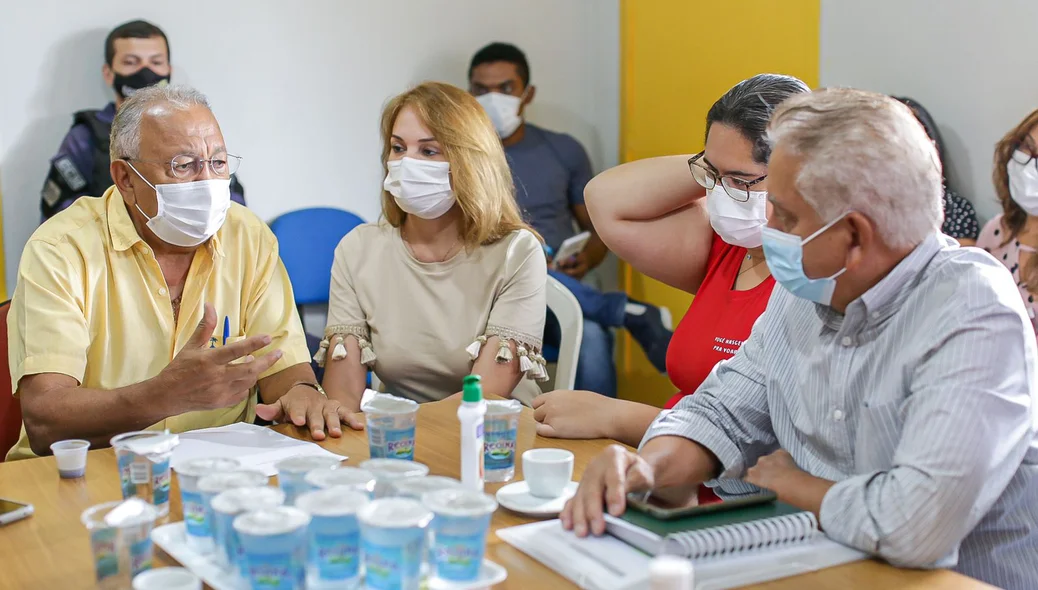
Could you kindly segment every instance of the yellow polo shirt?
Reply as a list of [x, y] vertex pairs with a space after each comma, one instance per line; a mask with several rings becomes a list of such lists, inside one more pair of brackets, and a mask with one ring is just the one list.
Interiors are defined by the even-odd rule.
[[[200, 323], [205, 301], [214, 304], [218, 319], [211, 346], [222, 346], [224, 318], [230, 319], [231, 338], [267, 334], [272, 337], [271, 345], [257, 356], [278, 347], [284, 355], [263, 377], [310, 359], [287, 273], [279, 257], [277, 240], [265, 223], [244, 207], [232, 203], [223, 227], [207, 243], [196, 250], [183, 291], [179, 322], [174, 322], [167, 286], [151, 248], [138, 236], [119, 191], [113, 185], [102, 198], [83, 197], [38, 228], [24, 248], [8, 319], [9, 357], [13, 390], [25, 375], [55, 372], [73, 377], [85, 387], [109, 390], [130, 385], [156, 376], [182, 348]], [[253, 420], [256, 391], [235, 407], [176, 415], [150, 427], [178, 432]], [[34, 457], [23, 426], [19, 442], [8, 455], [8, 459]]]

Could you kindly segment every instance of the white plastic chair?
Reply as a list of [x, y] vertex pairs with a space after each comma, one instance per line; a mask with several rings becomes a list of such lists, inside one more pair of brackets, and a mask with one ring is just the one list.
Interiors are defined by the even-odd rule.
[[554, 389], [574, 389], [576, 371], [583, 334], [583, 314], [579, 303], [573, 294], [561, 283], [552, 277], [547, 276], [546, 297], [547, 306], [556, 317], [560, 325], [561, 339], [556, 367], [554, 385]]

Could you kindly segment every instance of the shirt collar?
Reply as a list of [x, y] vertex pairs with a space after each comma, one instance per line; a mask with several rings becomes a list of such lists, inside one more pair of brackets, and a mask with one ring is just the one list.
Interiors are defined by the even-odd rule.
[[[944, 247], [951, 244], [935, 233], [929, 235], [919, 244], [881, 280], [857, 299], [849, 303], [846, 313], [854, 315], [856, 308], [862, 307], [863, 316], [874, 322], [883, 320], [896, 312], [900, 305], [911, 292], [909, 285], [926, 267], [935, 255]], [[838, 331], [842, 326], [845, 316], [828, 306], [815, 303], [817, 314], [827, 328]]]
[[948, 244], [934, 232], [928, 236], [880, 281], [859, 298], [872, 320], [882, 320], [896, 312], [900, 305], [911, 293], [913, 284], [937, 253]]
[[[107, 201], [107, 221], [112, 249], [120, 252], [128, 250], [136, 244], [144, 242], [133, 223], [122, 195], [114, 185], [104, 194]], [[221, 257], [225, 256], [220, 239], [222, 228], [204, 245], [213, 253]]]
[[109, 102], [102, 111], [98, 111], [96, 116], [99, 121], [111, 124], [114, 120], [116, 112], [116, 107], [114, 102]]

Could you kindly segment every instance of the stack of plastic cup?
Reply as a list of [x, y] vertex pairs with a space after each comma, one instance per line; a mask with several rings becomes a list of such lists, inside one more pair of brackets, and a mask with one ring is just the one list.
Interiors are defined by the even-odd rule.
[[297, 498], [296, 506], [311, 516], [309, 528], [309, 553], [307, 567], [307, 586], [309, 590], [348, 588], [358, 588], [360, 580], [360, 531], [356, 513], [370, 502], [368, 493], [349, 487], [332, 487], [306, 493]]
[[178, 465], [176, 469], [181, 497], [183, 518], [186, 528], [188, 545], [200, 553], [207, 553], [213, 549], [212, 529], [197, 481], [208, 475], [233, 471], [240, 467], [240, 461], [228, 458], [200, 458], [187, 461]]
[[243, 559], [239, 538], [233, 527], [233, 520], [238, 516], [252, 510], [259, 510], [278, 507], [284, 503], [284, 492], [278, 488], [270, 486], [262, 487], [247, 487], [228, 490], [217, 495], [211, 500], [212, 518], [212, 526], [216, 560], [219, 565], [236, 573], [244, 578], [245, 574]]
[[370, 458], [380, 458], [413, 460], [416, 441], [416, 421], [419, 404], [411, 400], [386, 394], [377, 394], [361, 407], [366, 417], [366, 429], [368, 434], [370, 454]]
[[157, 507], [136, 497], [125, 500], [104, 503], [90, 507], [82, 513], [81, 520], [89, 532], [98, 588], [122, 590], [129, 587], [134, 576], [152, 566], [153, 547], [150, 535], [158, 515]]
[[235, 518], [232, 525], [241, 543], [246, 573], [245, 578], [250, 587], [277, 590], [304, 590], [306, 586], [306, 573], [309, 515], [299, 509], [291, 507], [279, 507], [248, 512]]
[[330, 470], [341, 466], [341, 460], [332, 457], [320, 456], [300, 456], [284, 459], [275, 464], [278, 474], [277, 473], [279, 487], [285, 492], [286, 497], [285, 501], [286, 505], [293, 505], [296, 497], [300, 494], [311, 490], [310, 485], [306, 483], [305, 478], [308, 473], [315, 470], [324, 469]]
[[487, 404], [487, 411], [485, 417], [485, 437], [484, 454], [485, 482], [508, 482], [514, 477], [515, 468], [517, 432], [522, 405], [518, 400], [489, 400]]
[[90, 445], [89, 441], [77, 439], [70, 439], [53, 443], [50, 448], [55, 458], [60, 477], [66, 479], [79, 478], [85, 474], [87, 455]]
[[377, 589], [418, 590], [421, 582], [421, 570], [428, 527], [433, 515], [421, 502], [403, 498], [388, 498], [373, 501], [362, 509], [357, 516], [361, 526], [361, 536], [366, 588]]
[[369, 459], [360, 464], [361, 468], [373, 473], [376, 478], [376, 483], [374, 495], [375, 499], [390, 496], [395, 482], [406, 478], [421, 477], [428, 475], [430, 469], [426, 465], [412, 461], [389, 459]]
[[153, 504], [158, 510], [160, 518], [166, 516], [169, 510], [170, 468], [169, 458], [179, 442], [179, 437], [166, 431], [135, 431], [113, 437], [109, 442], [115, 451], [120, 475], [123, 498], [138, 497]]
[[432, 524], [432, 544], [430, 550], [430, 571], [435, 578], [450, 583], [473, 582], [479, 579], [486, 547], [486, 542], [492, 516], [498, 504], [490, 495], [470, 490], [442, 490], [424, 495], [422, 503], [435, 514]]
[[234, 471], [215, 473], [201, 477], [197, 483], [197, 489], [200, 493], [206, 520], [210, 522], [216, 521], [211, 503], [216, 496], [226, 491], [241, 488], [250, 488], [265, 487], [269, 482], [269, 477], [259, 470], [238, 470]]
[[319, 469], [308, 473], [303, 480], [313, 490], [327, 489], [334, 487], [340, 487], [350, 488], [365, 493], [370, 497], [374, 491], [376, 479], [373, 473], [364, 469], [347, 466], [330, 469]]

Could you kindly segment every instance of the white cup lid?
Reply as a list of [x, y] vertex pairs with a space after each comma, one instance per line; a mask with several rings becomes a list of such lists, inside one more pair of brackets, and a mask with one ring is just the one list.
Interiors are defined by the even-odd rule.
[[393, 489], [399, 494], [403, 494], [411, 496], [420, 497], [427, 493], [447, 489], [460, 489], [462, 484], [459, 480], [447, 477], [439, 476], [425, 476], [423, 477], [411, 477], [392, 482]]
[[372, 501], [359, 511], [358, 518], [363, 524], [374, 527], [389, 528], [401, 528], [424, 527], [428, 525], [433, 516], [432, 512], [419, 501], [405, 498], [386, 498]]
[[305, 493], [296, 498], [295, 506], [313, 516], [344, 516], [356, 513], [370, 502], [369, 496], [365, 493], [346, 487], [332, 487]]
[[234, 471], [215, 473], [204, 476], [199, 480], [197, 486], [199, 491], [210, 494], [222, 492], [231, 489], [245, 487], [261, 487], [266, 485], [270, 479], [263, 473], [257, 470], [239, 470]]
[[370, 459], [361, 463], [360, 467], [369, 471], [375, 474], [376, 478], [389, 479], [396, 479], [408, 477], [420, 477], [429, 474], [429, 468], [424, 464], [408, 460], [394, 459]]
[[279, 473], [303, 474], [318, 469], [333, 469], [341, 464], [341, 460], [337, 458], [324, 456], [314, 456], [301, 456], [286, 458], [276, 463], [275, 467]]
[[319, 469], [308, 472], [305, 477], [306, 483], [321, 489], [340, 486], [358, 487], [364, 487], [370, 490], [375, 480], [375, 474], [368, 470], [355, 467], [344, 466], [333, 469]]
[[411, 413], [417, 411], [419, 404], [412, 400], [387, 394], [376, 394], [362, 406], [361, 410], [365, 413], [404, 414]]
[[218, 472], [232, 471], [238, 469], [241, 465], [239, 461], [231, 458], [213, 457], [206, 458], [198, 458], [185, 461], [173, 467], [174, 471], [180, 475], [192, 477], [199, 477]]
[[311, 519], [309, 515], [298, 508], [281, 506], [247, 512], [235, 518], [233, 522], [233, 528], [240, 533], [255, 536], [272, 536], [290, 533], [307, 526]]
[[254, 510], [277, 507], [283, 505], [285, 498], [285, 494], [280, 488], [268, 486], [260, 487], [244, 487], [232, 489], [222, 492], [213, 498], [211, 505], [214, 511], [231, 515], [239, 514], [250, 510]]
[[461, 517], [473, 517], [482, 516], [495, 511], [499, 504], [490, 496], [481, 492], [464, 489], [447, 489], [427, 493], [421, 497], [424, 505], [438, 515]]
[[133, 590], [200, 590], [202, 586], [201, 580], [189, 570], [178, 567], [164, 567], [143, 572], [134, 577], [132, 584]]

